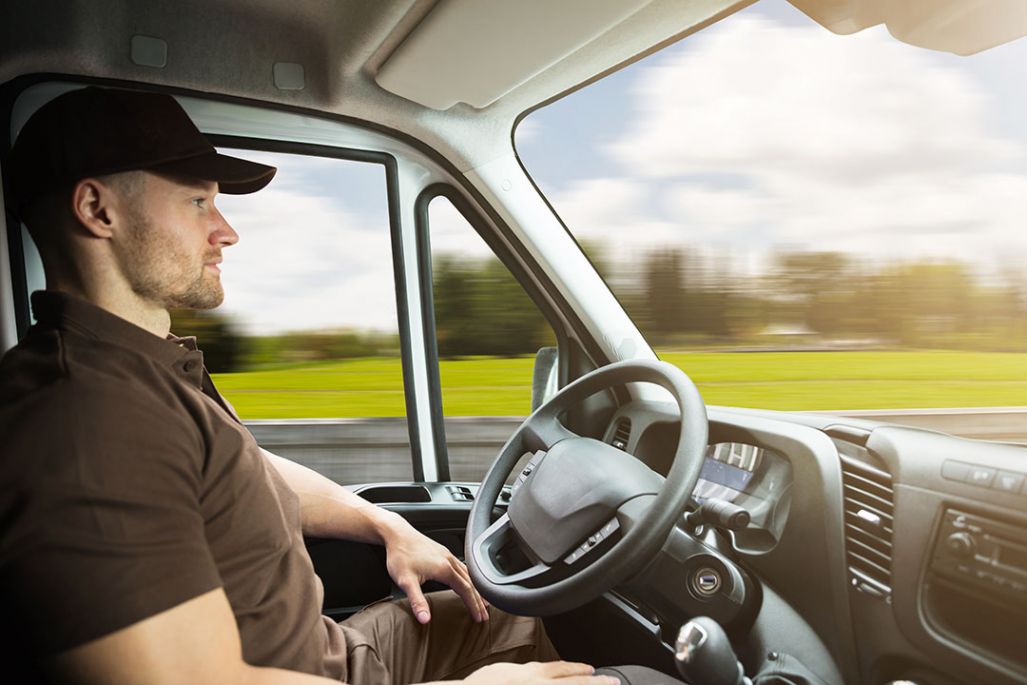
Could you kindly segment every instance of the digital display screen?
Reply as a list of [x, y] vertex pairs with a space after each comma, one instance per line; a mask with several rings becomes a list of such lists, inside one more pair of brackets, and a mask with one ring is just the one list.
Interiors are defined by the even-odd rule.
[[712, 498], [733, 502], [747, 487], [753, 476], [752, 472], [723, 462], [707, 456], [704, 461], [696, 487], [693, 493], [693, 497], [697, 502], [701, 503], [707, 499]]

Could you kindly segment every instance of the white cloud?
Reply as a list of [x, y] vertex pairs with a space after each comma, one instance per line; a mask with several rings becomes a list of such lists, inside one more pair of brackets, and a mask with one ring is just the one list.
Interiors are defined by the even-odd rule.
[[323, 329], [348, 327], [396, 330], [397, 321], [390, 234], [386, 215], [358, 215], [342, 210], [330, 200], [272, 186], [258, 193], [240, 198], [220, 196], [217, 204], [240, 234], [240, 243], [225, 250], [222, 279], [226, 294], [222, 312], [235, 316], [249, 333], [264, 333], [317, 328]]
[[628, 259], [654, 243], [674, 242], [679, 239], [680, 227], [673, 222], [667, 221], [645, 211], [654, 198], [644, 182], [629, 178], [600, 178], [574, 182], [567, 191], [559, 196], [555, 205], [563, 219], [578, 239], [598, 239], [619, 259]]
[[533, 140], [541, 133], [541, 126], [538, 121], [529, 117], [519, 122], [515, 131], [515, 140], [517, 145]]
[[1009, 155], [1009, 144], [989, 134], [984, 115], [989, 98], [966, 72], [937, 64], [929, 53], [898, 43], [880, 28], [849, 36], [836, 36], [818, 26], [788, 27], [757, 17], [733, 17], [694, 38], [688, 48], [675, 52], [659, 65], [644, 67], [631, 95], [637, 101], [636, 117], [622, 138], [608, 146], [611, 153], [636, 175], [660, 177], [723, 171], [762, 174], [777, 173], [836, 177], [850, 181], [872, 181], [894, 173], [964, 169], [968, 159], [989, 163]]
[[686, 244], [731, 251], [742, 261], [774, 248], [850, 251], [877, 258], [948, 257], [996, 264], [1003, 255], [1027, 253], [1027, 242], [1020, 237], [1027, 208], [1027, 177], [1002, 170], [1024, 162], [1024, 144], [997, 136], [991, 123], [997, 102], [969, 69], [952, 67], [949, 59], [899, 43], [880, 29], [839, 37], [817, 26], [786, 26], [759, 17], [735, 16], [693, 38], [653, 64], [642, 63], [631, 91], [634, 116], [618, 138], [605, 146], [620, 175], [576, 181], [553, 201], [576, 235], [602, 238], [615, 246]]

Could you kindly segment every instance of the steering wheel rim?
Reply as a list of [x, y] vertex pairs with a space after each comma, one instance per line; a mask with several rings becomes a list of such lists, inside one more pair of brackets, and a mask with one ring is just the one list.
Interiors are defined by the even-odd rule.
[[[538, 615], [561, 613], [586, 603], [638, 573], [658, 553], [686, 507], [697, 482], [708, 437], [706, 408], [696, 387], [684, 372], [665, 361], [631, 360], [606, 365], [569, 384], [523, 422], [500, 451], [483, 480], [468, 517], [465, 552], [469, 572], [480, 593], [494, 605], [511, 613]], [[578, 436], [560, 424], [558, 416], [573, 405], [601, 390], [631, 382], [651, 382], [668, 390], [679, 407], [681, 430], [672, 466], [665, 480], [633, 457], [599, 441]], [[610, 520], [596, 530], [600, 540], [604, 530], [622, 528], [622, 538], [592, 563], [573, 570], [575, 549], [587, 553], [587, 542], [567, 551], [568, 557], [557, 552], [586, 527], [603, 520], [603, 507], [612, 507]], [[495, 563], [492, 552], [509, 533], [535, 565], [519, 573], [506, 574]], [[489, 518], [509, 474], [526, 453], [534, 453], [529, 475], [519, 479], [520, 487], [513, 495], [507, 513], [494, 523]], [[572, 528], [562, 538], [556, 529], [533, 531], [535, 521]], [[568, 498], [553, 497], [554, 482], [559, 490], [568, 481], [574, 493]], [[608, 479], [589, 465], [602, 466], [618, 476]], [[586, 502], [595, 490], [600, 505]]]

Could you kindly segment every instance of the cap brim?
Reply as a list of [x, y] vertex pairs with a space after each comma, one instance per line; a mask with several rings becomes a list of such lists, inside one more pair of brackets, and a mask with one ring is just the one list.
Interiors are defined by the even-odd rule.
[[217, 182], [219, 186], [219, 192], [229, 194], [246, 194], [255, 192], [266, 186], [272, 179], [278, 169], [274, 167], [214, 152], [159, 165], [151, 168], [152, 171], [195, 178], [202, 180]]

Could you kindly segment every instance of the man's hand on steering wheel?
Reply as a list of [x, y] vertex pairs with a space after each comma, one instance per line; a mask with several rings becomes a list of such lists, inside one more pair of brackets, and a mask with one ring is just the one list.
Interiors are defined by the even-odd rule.
[[473, 586], [466, 566], [442, 545], [430, 539], [415, 529], [403, 519], [397, 516], [384, 537], [387, 559], [387, 571], [393, 580], [407, 595], [414, 615], [420, 624], [428, 623], [431, 617], [429, 604], [421, 590], [421, 585], [431, 579], [449, 586], [459, 595], [475, 622], [488, 621], [488, 613], [486, 603]]

